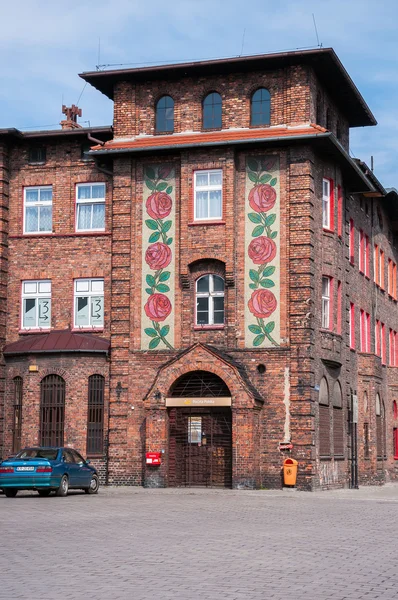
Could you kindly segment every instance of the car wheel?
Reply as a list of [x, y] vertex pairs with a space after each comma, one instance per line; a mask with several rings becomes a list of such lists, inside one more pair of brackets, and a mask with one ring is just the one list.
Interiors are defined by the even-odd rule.
[[50, 496], [51, 490], [45, 489], [42, 490], [38, 490], [38, 492], [39, 496], [44, 497]]
[[4, 493], [6, 497], [10, 498], [14, 498], [17, 495], [18, 491], [17, 489], [4, 489]]
[[68, 492], [69, 485], [68, 478], [65, 474], [61, 480], [60, 485], [56, 492], [57, 497], [58, 496], [63, 497], [67, 496]]
[[88, 494], [94, 494], [98, 493], [99, 487], [99, 480], [97, 476], [98, 475], [93, 475], [91, 479], [89, 488], [86, 488], [85, 491]]

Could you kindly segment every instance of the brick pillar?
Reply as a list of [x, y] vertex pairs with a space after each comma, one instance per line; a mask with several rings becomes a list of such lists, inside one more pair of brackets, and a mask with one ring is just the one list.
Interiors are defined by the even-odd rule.
[[167, 483], [167, 464], [168, 454], [167, 450], [168, 446], [168, 419], [166, 407], [158, 408], [149, 407], [146, 413], [146, 452], [160, 452], [166, 450], [162, 455], [162, 464], [158, 467], [145, 465], [145, 476], [144, 487], [157, 488], [166, 487]]
[[129, 387], [130, 306], [131, 256], [131, 215], [132, 191], [131, 158], [123, 158], [114, 161], [113, 199], [112, 214], [111, 302], [111, 353], [112, 359], [110, 367], [109, 443], [108, 482], [112, 484], [141, 483], [139, 474], [133, 468], [134, 450], [130, 445], [128, 438], [134, 440], [134, 436], [128, 435], [129, 421], [133, 412], [131, 408], [134, 404]]
[[1, 354], [0, 363], [0, 459], [3, 455], [5, 406], [4, 402], [5, 390], [5, 365], [2, 353], [5, 341], [6, 335], [7, 297], [8, 252], [9, 192], [9, 165], [8, 148], [4, 143], [0, 143], [0, 350]]
[[260, 485], [260, 460], [261, 450], [259, 420], [259, 409], [254, 408], [232, 408], [232, 444], [233, 458], [232, 487], [236, 489], [257, 489]]

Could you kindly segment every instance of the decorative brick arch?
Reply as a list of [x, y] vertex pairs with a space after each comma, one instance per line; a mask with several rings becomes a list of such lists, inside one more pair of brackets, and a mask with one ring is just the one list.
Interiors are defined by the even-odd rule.
[[158, 405], [159, 407], [165, 403], [165, 399], [176, 380], [190, 372], [200, 370], [209, 372], [214, 374], [221, 378], [229, 388], [231, 395], [233, 408], [259, 408], [262, 404], [261, 398], [255, 394], [253, 389], [249, 389], [237, 367], [207, 347], [202, 344], [198, 343], [168, 363], [161, 368], [156, 378], [145, 399], [152, 407]]

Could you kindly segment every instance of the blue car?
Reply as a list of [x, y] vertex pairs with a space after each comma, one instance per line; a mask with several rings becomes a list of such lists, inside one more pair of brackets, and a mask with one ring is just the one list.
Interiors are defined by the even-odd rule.
[[99, 480], [97, 470], [74, 449], [61, 447], [34, 447], [23, 449], [13, 457], [3, 461], [0, 465], [0, 488], [7, 497], [15, 497], [19, 490], [37, 490], [40, 496], [49, 496], [53, 490], [57, 496], [67, 496], [69, 489], [81, 489], [90, 494], [97, 494], [99, 487]]

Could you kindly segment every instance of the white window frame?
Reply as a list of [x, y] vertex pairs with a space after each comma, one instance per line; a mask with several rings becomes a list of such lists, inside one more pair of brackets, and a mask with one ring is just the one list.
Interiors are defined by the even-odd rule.
[[[199, 327], [203, 326], [204, 327], [213, 326], [220, 327], [224, 326], [225, 322], [225, 281], [220, 275], [212, 274], [208, 273], [208, 274], [203, 275], [196, 280], [195, 289], [195, 325]], [[198, 298], [209, 298], [208, 306], [209, 322], [205, 324], [198, 323]], [[224, 298], [224, 319], [222, 323], [214, 323], [214, 298], [220, 298]], [[198, 283], [202, 278], [209, 276], [209, 292], [198, 292]], [[224, 291], [214, 291], [214, 277], [219, 277], [224, 283]]]
[[[22, 280], [21, 323], [21, 329], [25, 330], [40, 329], [51, 329], [51, 280]], [[24, 325], [25, 305], [26, 300], [34, 300], [35, 300], [36, 313], [35, 318], [35, 323], [31, 326]], [[42, 304], [38, 300], [47, 301], [49, 302], [49, 306], [43, 306], [49, 310], [43, 313], [43, 319], [47, 314], [46, 324], [39, 324], [40, 309]], [[35, 289], [28, 290], [29, 286], [31, 288], [35, 287]], [[42, 289], [47, 286], [47, 291]]]
[[323, 228], [330, 230], [331, 226], [331, 183], [329, 179], [323, 178], [322, 187], [322, 210]]
[[[104, 325], [104, 278], [80, 278], [74, 280], [74, 313], [73, 320], [75, 329], [103, 329]], [[88, 304], [89, 322], [86, 324], [77, 324], [77, 304], [78, 298], [88, 298]], [[102, 319], [101, 323], [96, 324], [92, 310], [91, 298], [102, 297]], [[93, 290], [93, 283], [97, 282], [102, 282], [102, 292], [97, 290]], [[78, 290], [79, 284], [88, 288], [87, 290]]]
[[[88, 231], [88, 232], [95, 231], [105, 231], [105, 206], [106, 190], [106, 186], [105, 182], [89, 182], [87, 183], [81, 183], [76, 185], [76, 201], [75, 222], [76, 230], [77, 232]], [[79, 205], [91, 205], [91, 225], [93, 218], [93, 205], [98, 204], [104, 205], [104, 226], [100, 228], [96, 228], [92, 227], [88, 228], [79, 228], [78, 224], [79, 222]], [[91, 188], [97, 185], [102, 185], [104, 188], [104, 193], [103, 198], [92, 198], [90, 195], [90, 198], [78, 199], [79, 189], [84, 188]], [[92, 191], [89, 193], [92, 194]]]
[[[331, 294], [331, 278], [327, 276], [322, 276], [322, 300], [321, 323], [321, 327], [324, 329], [330, 329], [330, 316]], [[327, 282], [327, 288], [328, 289], [324, 290], [324, 283]]]
[[[31, 235], [39, 235], [52, 233], [52, 207], [53, 203], [52, 190], [52, 185], [45, 185], [41, 186], [28, 186], [24, 188], [24, 202], [23, 225], [23, 230], [24, 234]], [[34, 231], [26, 231], [26, 212], [28, 207], [37, 207], [38, 211], [38, 230]], [[51, 228], [48, 230], [40, 230], [40, 207], [51, 206]], [[29, 203], [27, 205], [26, 196], [28, 190], [38, 190], [38, 201]], [[51, 190], [51, 200], [40, 200], [40, 196], [41, 190]]]
[[[217, 221], [222, 220], [223, 214], [223, 173], [222, 169], [209, 169], [207, 170], [199, 170], [194, 172], [194, 221]], [[197, 211], [197, 202], [196, 200], [197, 192], [206, 192], [217, 191], [221, 191], [221, 208], [220, 215], [215, 216], [201, 217], [196, 217]], [[219, 173], [221, 177], [221, 184], [212, 185], [209, 183], [205, 186], [201, 186], [197, 185], [197, 176], [200, 175], [206, 174], [210, 175], [210, 172], [214, 174]], [[210, 198], [208, 198], [208, 209], [207, 214], [211, 213], [209, 210], [210, 204]]]

